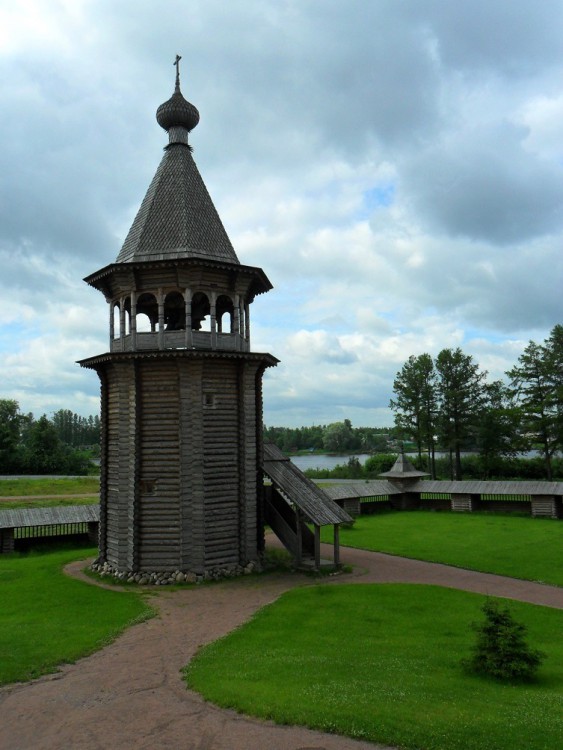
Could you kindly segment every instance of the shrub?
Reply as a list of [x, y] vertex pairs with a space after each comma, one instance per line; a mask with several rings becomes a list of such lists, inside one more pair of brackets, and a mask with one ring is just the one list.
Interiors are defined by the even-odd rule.
[[397, 454], [385, 454], [381, 453], [370, 456], [366, 461], [364, 465], [364, 473], [367, 478], [375, 478], [380, 474], [391, 470], [397, 458]]
[[462, 660], [462, 665], [469, 671], [504, 681], [528, 681], [532, 679], [545, 656], [542, 652], [530, 648], [525, 641], [526, 629], [524, 625], [515, 621], [507, 607], [501, 607], [495, 600], [487, 599], [482, 608], [485, 618], [484, 622], [472, 625], [478, 634], [471, 658]]

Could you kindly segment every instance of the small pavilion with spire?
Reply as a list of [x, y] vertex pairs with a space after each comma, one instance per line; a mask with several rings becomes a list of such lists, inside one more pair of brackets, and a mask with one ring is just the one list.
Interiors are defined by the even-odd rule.
[[391, 470], [380, 474], [379, 477], [389, 480], [402, 494], [394, 498], [397, 509], [405, 510], [417, 506], [418, 496], [416, 493], [411, 492], [415, 485], [423, 478], [429, 476], [428, 473], [417, 470], [404, 453], [404, 446], [401, 445], [399, 454]]

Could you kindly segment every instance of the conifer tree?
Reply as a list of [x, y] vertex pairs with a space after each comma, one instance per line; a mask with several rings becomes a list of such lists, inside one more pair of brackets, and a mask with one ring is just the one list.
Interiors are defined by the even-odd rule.
[[502, 607], [494, 600], [488, 598], [482, 608], [486, 621], [472, 626], [477, 633], [477, 638], [471, 657], [462, 661], [462, 665], [469, 671], [504, 681], [528, 680], [532, 679], [545, 656], [542, 652], [529, 647], [526, 641], [526, 626], [515, 621], [508, 607]]
[[518, 401], [522, 415], [522, 430], [528, 437], [528, 447], [538, 445], [544, 459], [547, 480], [553, 480], [552, 459], [558, 447], [558, 424], [561, 405], [558, 407], [554, 382], [554, 371], [549, 347], [531, 341], [519, 358], [518, 364], [506, 373], [510, 378], [514, 394]]
[[435, 462], [434, 457], [437, 408], [436, 375], [432, 359], [429, 354], [425, 353], [418, 356], [411, 355], [400, 371], [396, 375], [393, 386], [395, 398], [390, 401], [390, 407], [395, 413], [395, 421], [397, 426], [415, 441], [420, 460], [423, 448], [428, 451], [430, 473], [435, 479]]
[[443, 349], [436, 358], [436, 368], [438, 375], [438, 400], [440, 416], [440, 433], [444, 442], [448, 447], [455, 460], [453, 467], [453, 479], [462, 480], [461, 453], [462, 447], [475, 436], [479, 414], [482, 408], [485, 397], [483, 381], [487, 373], [479, 370], [479, 366], [470, 355], [464, 354], [461, 349]]

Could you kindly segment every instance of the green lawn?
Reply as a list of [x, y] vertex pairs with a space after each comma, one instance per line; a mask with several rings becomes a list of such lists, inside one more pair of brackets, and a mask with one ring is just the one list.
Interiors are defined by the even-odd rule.
[[249, 623], [222, 639], [202, 649], [186, 671], [187, 684], [221, 706], [282, 723], [304, 725], [326, 731], [415, 750], [552, 750], [563, 745], [563, 612], [516, 602], [509, 603], [514, 617], [528, 626], [530, 644], [548, 653], [535, 682], [529, 685], [505, 685], [463, 673], [459, 659], [467, 655], [474, 636], [469, 623], [480, 619], [483, 596], [425, 585], [363, 585], [309, 587], [290, 591], [273, 604], [261, 610]]
[[45, 497], [52, 495], [99, 493], [99, 476], [86, 476], [75, 478], [49, 479], [50, 478], [30, 479], [26, 478], [20, 479], [8, 479], [0, 480], [0, 497], [24, 496], [25, 495]]
[[[340, 544], [418, 559], [449, 564], [460, 567], [563, 586], [563, 522], [549, 519], [479, 513], [468, 514], [441, 513], [425, 511], [384, 513], [380, 515], [358, 516], [352, 528], [340, 528]], [[321, 538], [325, 541], [332, 541], [332, 527], [324, 527]]]
[[97, 496], [93, 498], [89, 497], [54, 498], [33, 496], [33, 499], [24, 499], [2, 500], [0, 503], [0, 511], [4, 510], [22, 508], [44, 508], [93, 504], [99, 504], [99, 499]]
[[105, 590], [70, 578], [62, 573], [62, 566], [68, 562], [96, 554], [95, 548], [86, 548], [0, 556], [0, 684], [27, 680], [55, 670], [62, 663], [71, 662], [99, 648], [114, 638], [129, 625], [153, 615], [138, 593], [124, 593]]

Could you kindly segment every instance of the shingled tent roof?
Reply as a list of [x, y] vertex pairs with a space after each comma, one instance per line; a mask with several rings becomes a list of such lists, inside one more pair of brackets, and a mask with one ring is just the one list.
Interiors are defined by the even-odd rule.
[[281, 492], [304, 513], [307, 519], [314, 524], [319, 526], [352, 522], [352, 518], [341, 508], [321, 489], [300, 471], [282, 452], [275, 444], [265, 444], [264, 449], [264, 457], [263, 470]]
[[419, 479], [425, 476], [428, 476], [428, 472], [422, 472], [417, 470], [401, 450], [391, 470], [378, 475], [381, 477], [385, 477], [389, 479]]
[[196, 108], [184, 99], [180, 91], [179, 76], [177, 73], [175, 92], [172, 97], [157, 109], [157, 121], [169, 134], [169, 144], [118, 256], [117, 263], [126, 263], [184, 258], [198, 258], [238, 264], [238, 258], [193, 159], [188, 141], [188, 133], [199, 122], [199, 114]]

